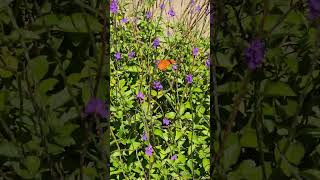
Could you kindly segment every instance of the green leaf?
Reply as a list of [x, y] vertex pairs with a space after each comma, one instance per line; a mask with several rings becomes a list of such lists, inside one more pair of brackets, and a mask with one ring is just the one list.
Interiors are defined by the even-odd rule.
[[240, 141], [241, 147], [245, 147], [256, 148], [258, 144], [257, 142], [257, 138], [256, 131], [254, 129], [250, 128], [245, 128], [245, 129], [242, 136], [241, 137]]
[[54, 144], [48, 143], [48, 152], [53, 155], [56, 155], [61, 153], [64, 152], [64, 148], [63, 148], [59, 146]]
[[168, 119], [174, 119], [175, 116], [175, 112], [169, 112], [165, 114], [165, 117]]
[[141, 146], [141, 143], [139, 142], [135, 142], [133, 139], [130, 144], [129, 150], [129, 154], [130, 154]]
[[25, 159], [24, 164], [25, 166], [29, 171], [32, 175], [35, 175], [38, 171], [40, 167], [40, 159], [38, 157], [34, 156], [29, 156]]
[[227, 136], [225, 144], [225, 148], [223, 158], [223, 163], [224, 169], [228, 169], [231, 166], [236, 163], [240, 154], [240, 143], [237, 135], [233, 133]]
[[48, 67], [49, 67], [47, 60], [47, 56], [39, 56], [30, 60], [32, 61], [28, 64], [29, 68], [28, 69], [31, 76], [37, 82], [39, 82], [45, 75], [48, 71]]
[[155, 129], [154, 131], [154, 135], [156, 135], [162, 138], [163, 138], [163, 132], [159, 129]]
[[126, 66], [125, 69], [126, 72], [132, 72], [137, 73], [135, 72], [140, 72], [143, 70], [138, 66]]
[[182, 132], [186, 129], [180, 129], [182, 130], [177, 129], [176, 132], [175, 137], [175, 141], [179, 140], [183, 135], [183, 133]]
[[38, 90], [41, 94], [45, 94], [48, 90], [49, 91], [53, 90], [54, 86], [58, 83], [58, 80], [53, 78], [49, 78], [49, 79], [42, 80], [39, 85]]
[[[302, 143], [298, 141], [295, 142], [291, 143], [290, 143], [288, 148], [285, 154], [286, 159], [291, 163], [298, 165], [304, 156], [305, 152], [305, 151], [304, 147]], [[279, 148], [282, 153], [284, 153], [284, 152], [285, 144], [286, 146], [288, 140], [284, 138], [279, 141]], [[278, 159], [280, 158], [279, 150], [278, 152], [276, 148], [275, 156], [277, 160]]]
[[74, 73], [70, 74], [67, 78], [67, 83], [71, 85], [76, 85], [81, 79], [81, 74], [79, 73]]
[[305, 170], [300, 173], [300, 174], [304, 179], [309, 180], [318, 180], [320, 176], [320, 171], [316, 169], [307, 169], [309, 170]]
[[16, 145], [11, 142], [7, 142], [5, 141], [0, 143], [0, 156], [13, 157], [20, 157], [20, 154], [19, 149]]
[[294, 92], [288, 84], [284, 83], [279, 81], [280, 82], [274, 82], [268, 81], [265, 86], [264, 91], [264, 95], [269, 96], [296, 96], [295, 92]]
[[[14, 71], [16, 71], [18, 67], [18, 61], [15, 56], [6, 55], [8, 56], [0, 57], [1, 58], [0, 62], [1, 66], [2, 66], [12, 69]], [[12, 72], [7, 70], [3, 69], [0, 68], [0, 77], [5, 78], [9, 78], [13, 75]]]
[[203, 159], [202, 161], [202, 165], [206, 172], [207, 171], [208, 172], [210, 168], [210, 160], [208, 159]]
[[88, 32], [88, 30], [86, 22], [87, 21], [90, 31], [97, 32], [101, 32], [103, 26], [99, 23], [98, 19], [90, 15], [82, 13], [75, 13], [70, 16], [64, 16], [59, 22], [58, 27], [61, 28], [62, 31], [67, 32], [79, 32], [83, 33]]

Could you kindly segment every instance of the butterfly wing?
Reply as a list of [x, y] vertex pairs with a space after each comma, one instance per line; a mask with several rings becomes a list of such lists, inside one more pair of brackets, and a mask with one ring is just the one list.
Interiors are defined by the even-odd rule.
[[162, 70], [168, 69], [166, 68], [170, 65], [170, 61], [168, 60], [160, 60], [160, 61], [158, 65], [158, 69], [164, 71]]
[[174, 60], [169, 60], [171, 64], [176, 64], [176, 61]]
[[163, 70], [167, 69], [170, 64], [174, 64], [177, 62], [174, 60], [160, 60], [159, 64], [158, 65], [158, 69], [163, 71]]

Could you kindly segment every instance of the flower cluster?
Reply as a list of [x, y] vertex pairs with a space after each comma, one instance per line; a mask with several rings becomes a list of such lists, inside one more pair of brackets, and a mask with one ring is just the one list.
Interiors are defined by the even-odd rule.
[[309, 15], [312, 20], [316, 19], [320, 17], [320, 0], [310, 0], [308, 1], [309, 7]]
[[161, 91], [159, 90], [163, 89], [163, 87], [160, 81], [154, 81], [153, 84], [153, 88], [158, 91]]
[[256, 39], [251, 42], [249, 47], [245, 50], [245, 55], [248, 66], [251, 70], [253, 70], [257, 68], [257, 66], [261, 64], [263, 60], [265, 54], [265, 50], [263, 42], [259, 39]]
[[101, 100], [97, 98], [91, 98], [87, 104], [85, 108], [85, 113], [88, 114], [92, 114], [96, 116], [100, 116], [102, 118], [107, 118], [108, 112], [106, 106], [106, 104]]

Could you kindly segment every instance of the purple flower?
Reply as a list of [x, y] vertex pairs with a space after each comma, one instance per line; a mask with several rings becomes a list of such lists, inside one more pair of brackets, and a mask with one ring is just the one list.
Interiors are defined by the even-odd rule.
[[140, 102], [142, 102], [144, 99], [144, 97], [143, 93], [139, 91], [137, 95], [136, 96], [137, 100]]
[[196, 47], [194, 48], [193, 49], [193, 56], [197, 56], [197, 55], [199, 51], [200, 50]]
[[106, 105], [102, 100], [95, 98], [91, 98], [87, 104], [85, 108], [85, 113], [87, 114], [91, 114], [98, 115], [102, 118], [106, 118], [108, 114], [107, 110]]
[[164, 9], [165, 5], [163, 2], [160, 6], [160, 9]]
[[164, 125], [168, 126], [170, 123], [170, 121], [166, 118], [164, 118], [162, 122]]
[[320, 17], [320, 1], [318, 0], [310, 0], [308, 1], [309, 7], [309, 17], [313, 20], [318, 19], [316, 18]]
[[146, 18], [149, 19], [150, 19], [152, 15], [151, 11], [148, 11], [146, 14]]
[[257, 66], [261, 64], [263, 60], [265, 52], [265, 50], [263, 42], [259, 39], [256, 39], [251, 42], [249, 47], [247, 49], [246, 47], [245, 54], [246, 60], [249, 68], [253, 70], [257, 68]]
[[205, 63], [207, 67], [211, 67], [210, 66], [211, 61], [209, 57], [206, 61], [206, 63]]
[[148, 147], [145, 148], [145, 154], [147, 154], [150, 158], [152, 155], [154, 150], [153, 149], [152, 145], [150, 144], [149, 143]]
[[110, 9], [111, 13], [112, 13], [116, 14], [118, 11], [118, 1], [116, 0], [112, 0], [110, 4]]
[[120, 52], [118, 52], [113, 56], [117, 59], [115, 60], [120, 60], [121, 56]]
[[201, 10], [201, 6], [198, 5], [195, 10], [198, 12], [202, 11]]
[[186, 77], [187, 84], [191, 84], [193, 80], [192, 74], [188, 74]]
[[177, 155], [173, 155], [170, 159], [172, 160], [176, 160], [177, 159]]
[[144, 141], [148, 141], [146, 140], [148, 139], [145, 132], [142, 137], [143, 142]]
[[170, 8], [169, 12], [168, 10], [168, 15], [172, 17], [175, 16], [175, 13], [173, 9], [174, 8]]
[[163, 89], [163, 87], [160, 81], [154, 81], [153, 84], [153, 88], [158, 91], [161, 91], [159, 90]]
[[121, 22], [123, 23], [127, 23], [128, 21], [128, 19], [126, 18], [122, 18]]
[[193, 0], [191, 0], [191, 4], [194, 5], [195, 3], [195, 1]]
[[160, 42], [160, 41], [157, 37], [153, 42], [153, 47], [156, 48], [159, 46]]
[[175, 63], [172, 68], [173, 68], [174, 71], [178, 70], [177, 69], [177, 65]]
[[135, 52], [133, 51], [129, 53], [128, 56], [129, 58], [133, 58], [135, 56]]

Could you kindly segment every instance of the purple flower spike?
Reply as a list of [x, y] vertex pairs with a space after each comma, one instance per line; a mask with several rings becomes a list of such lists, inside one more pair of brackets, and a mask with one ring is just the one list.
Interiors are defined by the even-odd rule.
[[128, 22], [128, 19], [126, 18], [122, 18], [121, 22], [125, 24], [126, 23]]
[[88, 114], [92, 114], [100, 116], [102, 118], [106, 118], [108, 114], [107, 110], [106, 105], [102, 100], [95, 98], [91, 98], [87, 104], [85, 108], [85, 113]]
[[149, 146], [145, 148], [145, 154], [149, 156], [150, 158], [152, 155], [154, 150], [153, 149], [152, 145], [150, 143]]
[[146, 18], [149, 19], [152, 17], [152, 14], [149, 10], [146, 14]]
[[309, 7], [309, 15], [310, 19], [314, 20], [320, 17], [320, 0], [310, 0], [308, 1]]
[[147, 141], [148, 139], [145, 133], [144, 133], [142, 137], [143, 142], [144, 141]]
[[162, 82], [156, 81], [153, 82], [153, 88], [157, 91], [161, 91], [159, 90], [163, 89], [163, 87], [161, 83]]
[[211, 61], [209, 57], [206, 61], [206, 66], [209, 67], [210, 67]]
[[144, 97], [143, 93], [139, 91], [137, 95], [136, 96], [137, 100], [140, 102], [142, 102], [144, 99]]
[[120, 52], [117, 52], [114, 56], [118, 62], [119, 59], [120, 61], [121, 56]]
[[201, 10], [201, 6], [198, 5], [195, 10], [198, 12], [202, 11]]
[[153, 47], [156, 48], [159, 46], [160, 42], [159, 38], [156, 38], [153, 42]]
[[200, 50], [196, 47], [194, 48], [193, 49], [193, 56], [197, 56], [197, 55], [199, 51]]
[[160, 9], [164, 9], [165, 5], [163, 2], [160, 6]]
[[262, 41], [258, 39], [256, 39], [251, 42], [249, 47], [245, 50], [245, 55], [248, 66], [248, 67], [252, 70], [256, 69], [258, 65], [260, 65], [263, 61], [264, 56], [265, 54], [265, 50], [264, 45]]
[[175, 16], [175, 12], [174, 12], [173, 8], [170, 8], [169, 12], [168, 10], [168, 15], [171, 17]]
[[164, 118], [162, 122], [164, 122], [162, 123], [167, 126], [171, 123], [170, 122], [167, 118]]
[[172, 160], [176, 160], [177, 159], [177, 155], [173, 155], [170, 159]]
[[173, 68], [174, 71], [178, 70], [177, 69], [177, 65], [175, 63], [172, 68]]
[[133, 51], [129, 53], [128, 56], [129, 58], [133, 58], [135, 56], [135, 52]]
[[112, 0], [110, 4], [110, 11], [111, 13], [116, 14], [117, 13], [119, 8], [118, 7], [118, 1], [116, 0]]
[[193, 78], [192, 74], [188, 74], [186, 77], [187, 84], [191, 84], [193, 80]]

